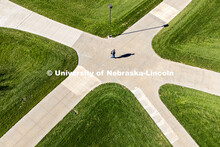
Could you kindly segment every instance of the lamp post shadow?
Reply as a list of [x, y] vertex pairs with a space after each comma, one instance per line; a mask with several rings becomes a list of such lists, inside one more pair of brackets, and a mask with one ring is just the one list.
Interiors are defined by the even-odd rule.
[[129, 32], [120, 34], [112, 35], [114, 37], [122, 35], [126, 35], [134, 33], [136, 33], [149, 30], [160, 28], [164, 27], [168, 27], [170, 25], [167, 24], [163, 24], [165, 25], [153, 27], [139, 30]]

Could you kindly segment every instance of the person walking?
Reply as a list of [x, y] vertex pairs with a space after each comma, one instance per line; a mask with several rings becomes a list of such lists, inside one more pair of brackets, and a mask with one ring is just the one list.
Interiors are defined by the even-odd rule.
[[111, 58], [116, 58], [115, 55], [116, 51], [115, 53], [115, 49], [114, 48], [111, 52], [111, 56], [112, 54]]

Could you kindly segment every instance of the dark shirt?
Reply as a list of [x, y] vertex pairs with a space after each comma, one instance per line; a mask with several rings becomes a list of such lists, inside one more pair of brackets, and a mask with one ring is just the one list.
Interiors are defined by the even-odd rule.
[[115, 50], [112, 50], [111, 53], [113, 55], [115, 55]]

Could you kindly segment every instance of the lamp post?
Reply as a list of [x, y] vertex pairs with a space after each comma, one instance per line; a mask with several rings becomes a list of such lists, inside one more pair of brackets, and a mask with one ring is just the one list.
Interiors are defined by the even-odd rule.
[[110, 11], [109, 16], [109, 38], [113, 37], [111, 35], [111, 9], [113, 8], [112, 4], [109, 4], [108, 7]]

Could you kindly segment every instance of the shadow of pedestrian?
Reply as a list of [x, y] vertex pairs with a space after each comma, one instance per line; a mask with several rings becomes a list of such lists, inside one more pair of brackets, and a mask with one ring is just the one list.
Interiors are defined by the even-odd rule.
[[129, 57], [133, 55], [135, 55], [135, 53], [127, 53], [118, 57], [114, 57], [117, 59], [121, 58], [125, 58]]

